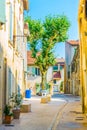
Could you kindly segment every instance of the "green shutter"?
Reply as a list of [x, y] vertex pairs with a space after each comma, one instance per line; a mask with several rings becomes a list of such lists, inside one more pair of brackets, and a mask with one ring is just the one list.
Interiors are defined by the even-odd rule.
[[5, 1], [7, 0], [0, 0], [0, 21], [1, 23], [5, 23], [6, 21], [6, 17], [5, 8], [6, 8]]
[[36, 68], [32, 67], [32, 74], [35, 75], [35, 69]]

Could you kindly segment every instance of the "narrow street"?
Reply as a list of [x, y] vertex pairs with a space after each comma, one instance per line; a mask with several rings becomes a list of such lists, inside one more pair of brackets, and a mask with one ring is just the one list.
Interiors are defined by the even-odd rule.
[[79, 96], [66, 95], [62, 95], [63, 99], [64, 97], [67, 102], [63, 108], [62, 107], [61, 111], [59, 111], [53, 126], [52, 129], [53, 130], [86, 130], [87, 128], [87, 117], [86, 115], [82, 113], [82, 108], [80, 98]]
[[54, 1], [46, 0], [37, 0], [33, 1], [31, 0], [0, 0], [0, 130], [87, 130], [87, 50], [87, 0], [67, 0], [65, 6], [65, 0], [52, 0]]
[[85, 120], [85, 115], [81, 114], [81, 107], [80, 98], [77, 96], [68, 95], [60, 94], [57, 94], [53, 95], [50, 102], [46, 104], [44, 104], [40, 103], [40, 100], [41, 96], [33, 96], [29, 99], [28, 99], [25, 101], [31, 103], [31, 112], [27, 113], [21, 113], [21, 116], [19, 120], [16, 120], [18, 119], [12, 121], [11, 125], [9, 125], [5, 126], [4, 124], [0, 126], [0, 130], [64, 130], [72, 130], [70, 129], [77, 130], [86, 130], [87, 128], [87, 117]]

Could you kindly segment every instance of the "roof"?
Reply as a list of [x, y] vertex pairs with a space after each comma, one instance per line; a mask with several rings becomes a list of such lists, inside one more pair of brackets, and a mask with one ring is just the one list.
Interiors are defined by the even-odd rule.
[[[35, 63], [35, 58], [32, 57], [32, 52], [31, 51], [27, 51], [27, 65], [34, 65]], [[65, 59], [63, 58], [56, 58], [56, 65], [58, 63], [62, 65], [66, 64], [65, 63]], [[40, 51], [39, 53], [36, 55], [40, 55]]]
[[61, 78], [61, 75], [59, 70], [58, 72], [57, 72], [53, 74], [53, 78], [56, 79]]
[[69, 41], [65, 42], [69, 44], [72, 45], [79, 45], [79, 40], [71, 40]]
[[31, 51], [27, 51], [27, 64], [30, 65], [34, 65], [35, 63], [35, 58], [32, 58], [32, 52]]
[[[32, 57], [32, 52], [31, 51], [27, 51], [27, 65], [34, 65], [35, 63], [35, 58]], [[38, 51], [37, 56], [40, 55], [40, 51], [39, 53]]]
[[56, 64], [59, 64], [57, 63], [62, 64], [64, 65], [65, 63], [65, 60], [62, 56], [62, 58], [56, 58]]

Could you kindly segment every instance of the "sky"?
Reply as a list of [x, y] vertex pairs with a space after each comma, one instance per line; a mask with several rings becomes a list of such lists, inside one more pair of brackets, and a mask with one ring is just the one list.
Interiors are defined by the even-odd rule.
[[[29, 0], [29, 11], [27, 12], [27, 16], [31, 16], [32, 19], [36, 19], [36, 20], [40, 19], [42, 21], [46, 18], [44, 17], [50, 15], [48, 14], [55, 15], [61, 15], [63, 14], [67, 16], [71, 24], [70, 28], [68, 32], [69, 37], [68, 40], [77, 40], [79, 39], [78, 32], [78, 8], [79, 0]], [[58, 57], [65, 57], [65, 43], [58, 43], [55, 48], [55, 56]]]

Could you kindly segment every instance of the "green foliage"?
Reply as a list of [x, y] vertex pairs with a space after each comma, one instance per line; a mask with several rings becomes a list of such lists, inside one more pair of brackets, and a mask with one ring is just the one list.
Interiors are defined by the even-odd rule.
[[18, 108], [21, 106], [22, 100], [22, 95], [20, 94], [16, 94], [14, 92], [10, 98], [10, 102], [14, 103], [13, 104], [13, 107], [17, 109]]
[[46, 37], [45, 38], [52, 40], [53, 43], [60, 42], [65, 42], [63, 41], [67, 40], [68, 36], [67, 35], [68, 28], [69, 30], [70, 23], [67, 18], [67, 17], [63, 15], [61, 16], [57, 16], [51, 17], [53, 16], [47, 16], [44, 23], [43, 23], [45, 30], [45, 35]]
[[46, 90], [48, 94], [50, 91], [50, 87], [52, 87], [48, 84], [50, 83], [46, 83]]
[[[46, 75], [47, 69], [48, 71], [49, 66], [53, 66], [55, 63], [55, 57], [53, 51], [54, 46], [59, 42], [63, 42], [67, 40], [68, 38], [67, 32], [70, 26], [70, 23], [66, 16], [62, 15], [63, 16], [47, 16], [43, 22], [43, 23], [39, 20], [33, 20], [29, 17], [28, 17], [24, 20], [29, 24], [30, 36], [28, 39], [28, 41], [30, 45], [30, 49], [32, 52], [32, 57], [36, 58], [36, 63], [35, 61], [36, 66], [38, 66], [41, 72], [42, 76], [42, 80], [45, 80], [44, 75]], [[38, 51], [40, 52], [40, 55], [38, 55]], [[38, 50], [38, 46], [40, 46], [39, 50]]]
[[36, 83], [36, 93], [38, 93], [39, 92], [41, 88], [40, 89], [40, 84], [38, 83]]
[[49, 66], [51, 66], [55, 64], [55, 58], [52, 52], [49, 52], [49, 51], [45, 53], [44, 49], [43, 52], [37, 57], [36, 58], [36, 63], [35, 61], [36, 66], [38, 66], [39, 67], [41, 72], [44, 72], [48, 70]]
[[50, 89], [50, 87], [49, 83], [46, 83], [46, 89]]
[[12, 116], [13, 114], [11, 111], [11, 106], [6, 104], [4, 110], [4, 114], [7, 115]]
[[63, 81], [61, 81], [60, 86], [60, 91], [63, 91]]
[[39, 21], [33, 20], [30, 18], [32, 17], [28, 17], [24, 20], [27, 21], [29, 25], [30, 35], [29, 39], [28, 39], [31, 43], [34, 42], [34, 44], [37, 44], [37, 42], [40, 38], [41, 39], [43, 31], [43, 27], [42, 23], [38, 20]]

